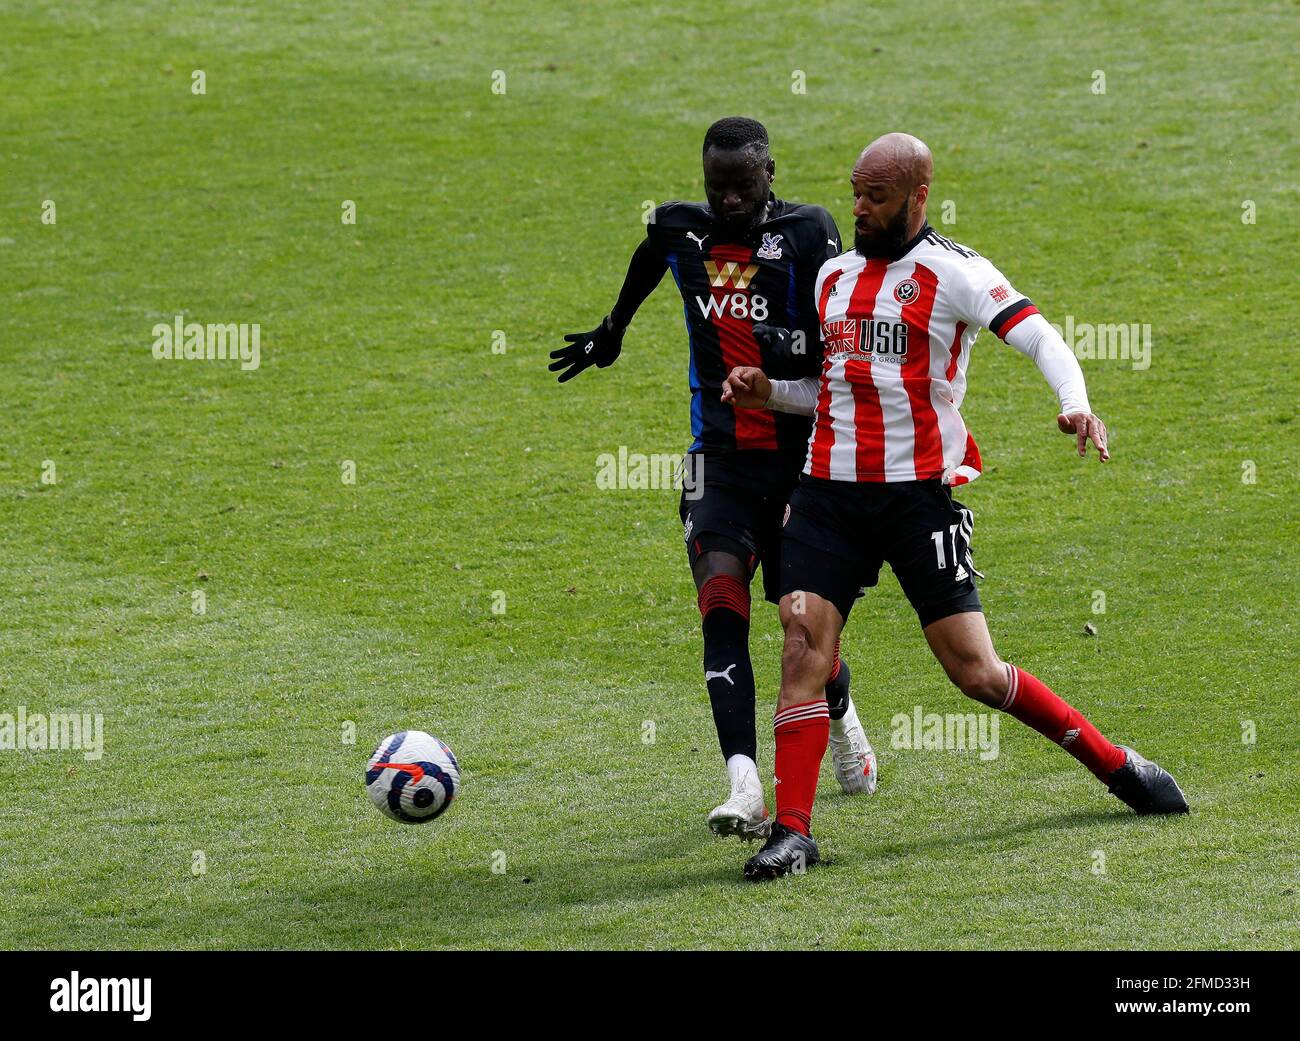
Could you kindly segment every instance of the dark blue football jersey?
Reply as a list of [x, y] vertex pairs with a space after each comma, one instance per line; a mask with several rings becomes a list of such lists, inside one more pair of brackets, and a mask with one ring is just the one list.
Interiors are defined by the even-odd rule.
[[[802, 461], [812, 426], [810, 417], [765, 410], [736, 409], [720, 401], [721, 384], [735, 365], [759, 366], [772, 379], [796, 379], [821, 373], [822, 353], [813, 285], [823, 262], [842, 253], [839, 232], [831, 215], [819, 206], [796, 204], [772, 198], [767, 218], [741, 237], [729, 236], [706, 203], [670, 202], [657, 208], [647, 229], [648, 238], [671, 269], [683, 301], [690, 348], [689, 382], [691, 393], [692, 451], [721, 452], [769, 449]], [[801, 352], [782, 359], [769, 356], [753, 338], [752, 327], [759, 323], [783, 327], [801, 334]]]

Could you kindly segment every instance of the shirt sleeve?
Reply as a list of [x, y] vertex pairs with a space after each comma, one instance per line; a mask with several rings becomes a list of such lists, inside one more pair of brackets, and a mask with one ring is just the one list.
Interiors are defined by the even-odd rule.
[[1008, 279], [991, 263], [983, 257], [974, 257], [963, 266], [964, 283], [958, 294], [958, 314], [968, 325], [986, 328], [1005, 341], [1008, 333], [1029, 316], [1040, 313], [1031, 301], [1013, 287]]
[[811, 416], [815, 413], [819, 389], [819, 379], [812, 377], [807, 377], [797, 380], [771, 380], [772, 393], [765, 406], [770, 410]]
[[617, 328], [626, 328], [641, 305], [658, 285], [667, 269], [667, 257], [655, 233], [656, 223], [652, 222], [647, 228], [647, 234], [635, 251], [629, 263], [625, 279], [617, 300], [610, 314], [611, 320]]

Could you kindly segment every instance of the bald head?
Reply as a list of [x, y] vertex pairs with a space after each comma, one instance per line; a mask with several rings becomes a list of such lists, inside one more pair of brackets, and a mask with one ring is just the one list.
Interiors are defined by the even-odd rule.
[[880, 136], [861, 152], [852, 170], [852, 181], [855, 199], [855, 246], [864, 256], [891, 257], [920, 232], [926, 221], [926, 201], [933, 173], [933, 162], [930, 150], [921, 140], [909, 134], [896, 132]]
[[876, 139], [862, 151], [853, 169], [854, 181], [860, 175], [869, 180], [898, 186], [909, 192], [922, 185], [929, 186], [933, 175], [933, 162], [930, 150], [920, 139], [906, 133], [897, 132], [886, 134]]

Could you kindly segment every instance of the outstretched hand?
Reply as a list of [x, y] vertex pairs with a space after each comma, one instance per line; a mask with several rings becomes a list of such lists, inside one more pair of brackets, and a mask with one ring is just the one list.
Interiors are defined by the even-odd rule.
[[1087, 453], [1087, 445], [1090, 440], [1097, 448], [1100, 462], [1109, 461], [1110, 456], [1107, 445], [1107, 432], [1104, 424], [1097, 416], [1084, 412], [1076, 412], [1068, 415], [1060, 414], [1057, 418], [1058, 427], [1063, 433], [1076, 435], [1079, 456], [1084, 457]]
[[721, 392], [722, 403], [748, 409], [764, 408], [772, 393], [771, 382], [761, 369], [756, 367], [739, 366], [732, 369], [723, 384]]
[[564, 337], [567, 345], [551, 352], [550, 357], [555, 360], [548, 366], [549, 371], [560, 371], [558, 382], [566, 382], [593, 365], [604, 368], [612, 364], [620, 354], [623, 330], [614, 326], [609, 316], [606, 316], [597, 328], [589, 332], [569, 334]]

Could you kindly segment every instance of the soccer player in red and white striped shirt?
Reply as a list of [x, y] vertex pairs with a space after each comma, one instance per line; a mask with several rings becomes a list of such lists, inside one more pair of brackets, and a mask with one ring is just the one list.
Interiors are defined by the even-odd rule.
[[809, 829], [818, 771], [827, 743], [827, 711], [823, 690], [837, 641], [855, 599], [877, 582], [881, 564], [888, 562], [918, 615], [925, 637], [950, 679], [968, 696], [1007, 712], [1062, 746], [1138, 813], [1187, 812], [1187, 802], [1171, 775], [1132, 750], [1109, 742], [1082, 714], [1032, 675], [996, 655], [976, 588], [971, 548], [973, 513], [952, 497], [951, 488], [979, 477], [981, 458], [959, 412], [970, 352], [978, 330], [984, 327], [1035, 362], [1059, 400], [1058, 427], [1074, 437], [1081, 457], [1092, 442], [1103, 462], [1109, 458], [1105, 426], [1091, 411], [1078, 361], [1054, 329], [988, 260], [934, 232], [925, 219], [933, 163], [928, 147], [908, 134], [888, 134], [867, 146], [852, 169], [856, 248], [823, 264], [815, 288], [825, 353], [820, 379], [772, 381], [759, 369], [739, 366], [729, 375], [722, 399], [744, 408], [764, 407], [816, 416], [803, 475], [790, 500], [783, 536], [780, 614], [785, 633], [776, 733], [777, 815], [770, 841], [745, 866], [746, 878], [769, 879], [816, 863], [819, 855]]

